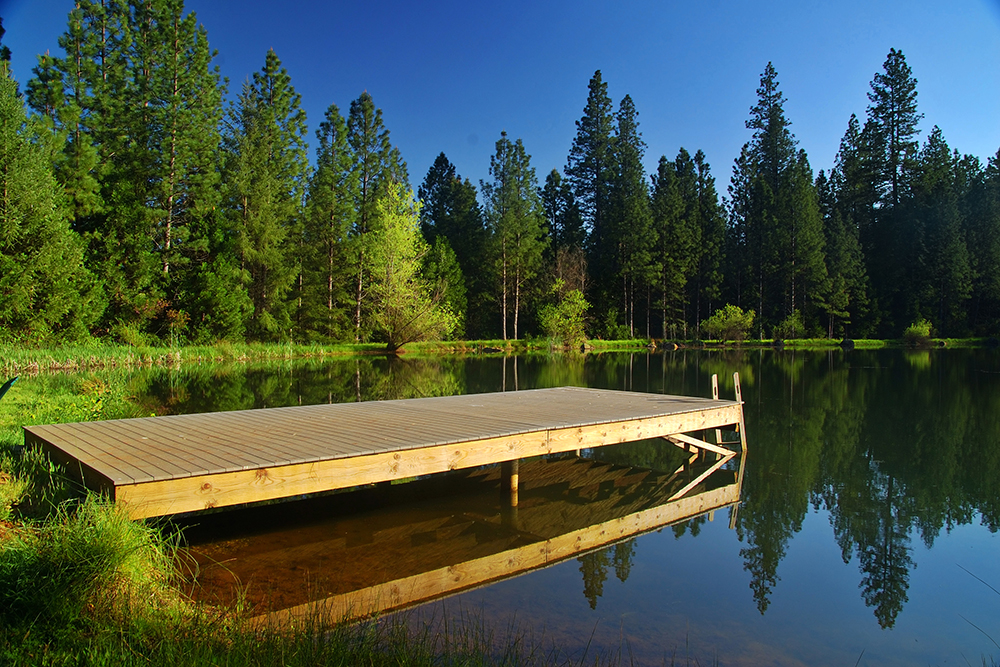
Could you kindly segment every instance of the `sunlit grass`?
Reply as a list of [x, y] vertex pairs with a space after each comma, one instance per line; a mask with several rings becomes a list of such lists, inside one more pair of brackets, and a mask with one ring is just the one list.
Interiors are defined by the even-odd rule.
[[241, 362], [280, 359], [302, 359], [361, 354], [383, 353], [385, 349], [384, 344], [369, 343], [355, 344], [316, 345], [277, 343], [232, 343], [224, 342], [208, 346], [159, 347], [137, 347], [96, 341], [89, 344], [69, 345], [47, 348], [33, 348], [7, 344], [0, 346], [0, 374], [10, 375], [51, 370], [78, 370], [159, 365], [169, 366], [190, 362]]

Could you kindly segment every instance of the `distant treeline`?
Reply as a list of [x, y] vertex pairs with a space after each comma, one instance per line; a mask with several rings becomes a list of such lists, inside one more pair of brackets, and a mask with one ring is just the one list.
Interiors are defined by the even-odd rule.
[[[995, 335], [1000, 325], [1000, 152], [987, 164], [951, 149], [937, 126], [919, 145], [916, 81], [901, 52], [892, 50], [871, 84], [865, 120], [852, 115], [831, 172], [815, 175], [790, 129], [775, 69], [767, 63], [746, 126], [754, 132], [734, 164], [728, 196], [721, 199], [702, 151], [661, 157], [655, 174], [646, 174], [638, 114], [628, 94], [615, 111], [599, 70], [594, 76], [565, 167], [549, 171], [541, 186], [524, 145], [501, 132], [486, 180], [474, 185], [441, 153], [416, 191], [421, 204], [398, 202], [400, 192], [411, 198], [407, 168], [368, 92], [351, 102], [346, 117], [331, 103], [316, 133], [315, 163], [308, 161], [306, 118], [289, 76], [272, 50], [230, 105], [203, 26], [176, 0], [79, 0], [59, 41], [64, 55], [42, 55], [23, 92], [0, 64], [0, 339], [30, 343], [98, 336], [127, 342], [235, 340], [368, 341], [392, 338], [377, 322], [389, 292], [413, 288], [446, 309], [453, 337], [521, 337], [542, 334], [543, 313], [580, 292], [590, 301], [586, 332], [593, 337], [699, 338], [701, 323], [726, 303], [756, 311], [755, 336], [898, 337], [913, 321], [928, 320], [940, 336]], [[372, 256], [380, 256], [379, 272], [391, 274], [394, 264], [377, 245], [394, 242], [379, 211], [392, 208], [405, 228], [407, 215], [419, 213], [421, 239], [400, 240], [419, 261], [419, 275], [402, 279], [374, 275]]]

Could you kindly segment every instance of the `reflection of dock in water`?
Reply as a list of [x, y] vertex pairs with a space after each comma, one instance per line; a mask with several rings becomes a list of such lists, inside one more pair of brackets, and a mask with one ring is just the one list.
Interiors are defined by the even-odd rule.
[[[460, 489], [431, 499], [397, 501], [392, 509], [357, 512], [320, 523], [191, 547], [202, 567], [197, 590], [203, 599], [225, 603], [233, 600], [235, 581], [245, 587], [247, 602], [267, 620], [279, 623], [320, 613], [331, 621], [402, 608], [540, 568], [666, 526], [738, 503], [743, 459], [739, 459], [740, 469], [717, 468], [715, 455], [693, 455], [668, 447], [674, 453], [667, 472], [568, 456], [530, 459], [520, 462], [518, 504], [513, 507], [504, 491], [500, 466], [452, 474], [448, 481], [424, 480], [380, 492], [412, 495], [420, 485], [449, 484]], [[338, 502], [355, 507], [366, 500], [342, 496], [308, 501], [318, 505]], [[267, 508], [271, 525], [291, 506]], [[199, 529], [211, 536], [214, 530], [209, 522]], [[253, 526], [262, 522], [246, 519]]]
[[666, 437], [679, 445], [711, 450], [727, 458], [734, 454], [684, 434], [742, 424], [743, 412], [737, 383], [737, 401], [719, 400], [717, 388], [712, 399], [569, 387], [443, 397], [294, 407], [24, 427], [26, 443], [39, 443], [53, 459], [67, 464], [68, 470], [80, 473], [86, 485], [127, 506], [135, 518], [173, 514], [298, 496], [479, 466], [656, 437]]

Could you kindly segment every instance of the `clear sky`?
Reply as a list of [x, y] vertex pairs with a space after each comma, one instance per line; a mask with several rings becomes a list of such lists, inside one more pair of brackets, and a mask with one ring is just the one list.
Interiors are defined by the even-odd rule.
[[[523, 140], [541, 183], [552, 168], [562, 169], [586, 100], [588, 80], [600, 68], [616, 109], [624, 94], [632, 95], [647, 146], [646, 166], [652, 172], [660, 155], [675, 156], [680, 146], [705, 152], [724, 195], [734, 159], [750, 135], [743, 125], [754, 102], [760, 75], [769, 60], [775, 64], [793, 131], [816, 171], [830, 167], [852, 112], [864, 119], [869, 85], [891, 47], [902, 50], [918, 81], [918, 107], [923, 114], [921, 141], [935, 124], [941, 127], [951, 147], [986, 160], [1000, 150], [1000, 0], [823, 0], [783, 0], [774, 2], [630, 0], [509, 0], [491, 3], [449, 0], [422, 2], [331, 0], [187, 0], [186, 6], [205, 26], [232, 98], [250, 73], [261, 68], [267, 48], [275, 48], [301, 97], [310, 123], [310, 142], [326, 107], [335, 102], [346, 116], [348, 106], [363, 90], [369, 90], [408, 166], [414, 189], [419, 185], [437, 154], [443, 151], [462, 174], [475, 182], [487, 178], [489, 159], [501, 130]], [[73, 0], [0, 0], [15, 75], [24, 86], [39, 53], [56, 52]]]

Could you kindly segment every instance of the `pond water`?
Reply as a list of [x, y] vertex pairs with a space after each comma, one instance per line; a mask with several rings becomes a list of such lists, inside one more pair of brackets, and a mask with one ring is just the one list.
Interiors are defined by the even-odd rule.
[[[1000, 652], [1000, 489], [1000, 352], [988, 350], [808, 352], [757, 350], [508, 358], [362, 359], [256, 366], [185, 366], [136, 374], [131, 390], [147, 408], [161, 412], [190, 412], [497, 391], [571, 385], [710, 397], [712, 373], [720, 376], [723, 398], [733, 396], [732, 372], [740, 372], [749, 445], [738, 511], [727, 508], [678, 520], [663, 528], [418, 607], [411, 617], [436, 622], [460, 617], [520, 631], [573, 657], [618, 651], [639, 665], [697, 660], [699, 664], [979, 664]], [[213, 562], [278, 606], [298, 604], [296, 587], [335, 593], [331, 574], [318, 574], [321, 560], [372, 561], [350, 576], [365, 584], [378, 568], [408, 575], [423, 560], [433, 569], [447, 566], [446, 554], [462, 541], [468, 558], [481, 558], [488, 543], [503, 553], [552, 537], [544, 531], [574, 512], [606, 522], [605, 508], [652, 507], [661, 502], [650, 489], [676, 468], [678, 450], [662, 443], [641, 443], [522, 463], [538, 494], [526, 491], [521, 526], [503, 522], [496, 471], [487, 469], [429, 480], [197, 519], [188, 532], [192, 551], [201, 561], [206, 593], [225, 597]]]

